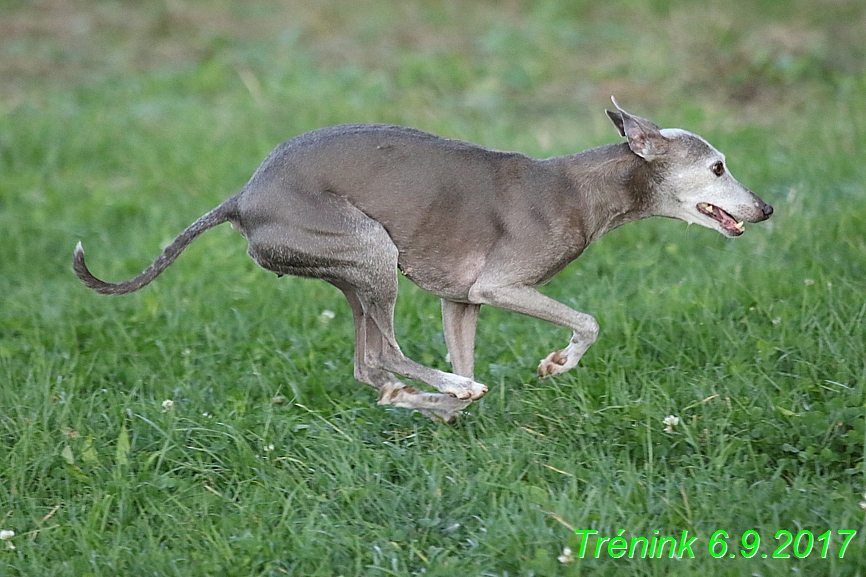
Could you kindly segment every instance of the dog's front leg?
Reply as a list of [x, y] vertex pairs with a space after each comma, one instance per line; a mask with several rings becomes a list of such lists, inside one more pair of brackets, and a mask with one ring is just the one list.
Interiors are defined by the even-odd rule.
[[442, 299], [443, 330], [453, 372], [458, 375], [469, 378], [474, 380], [474, 344], [476, 328], [480, 305], [476, 304], [463, 303]]
[[477, 283], [470, 291], [470, 300], [476, 303], [489, 305], [501, 309], [520, 313], [553, 323], [571, 329], [573, 334], [568, 346], [561, 350], [552, 353], [542, 360], [537, 369], [538, 375], [542, 378], [562, 373], [574, 367], [589, 347], [597, 338], [599, 327], [595, 319], [590, 315], [576, 311], [567, 306], [541, 294], [534, 288], [527, 286], [514, 286], [498, 287]]

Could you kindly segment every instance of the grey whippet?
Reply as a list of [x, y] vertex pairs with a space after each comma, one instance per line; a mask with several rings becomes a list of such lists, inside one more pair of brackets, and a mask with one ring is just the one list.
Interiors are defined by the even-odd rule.
[[[770, 217], [773, 209], [735, 179], [726, 168], [724, 156], [700, 136], [678, 129], [662, 129], [645, 119], [627, 113], [614, 102], [618, 111], [605, 111], [627, 142], [607, 145], [571, 155], [538, 160], [513, 152], [497, 151], [403, 127], [384, 125], [346, 125], [316, 130], [282, 143], [269, 155], [240, 192], [194, 222], [141, 274], [126, 282], [106, 283], [89, 273], [80, 242], [74, 253], [74, 270], [85, 285], [103, 294], [126, 294], [142, 288], [163, 272], [200, 233], [228, 220], [248, 241], [248, 254], [262, 267], [275, 273], [320, 278], [342, 290], [353, 312], [356, 344], [354, 359], [355, 378], [379, 390], [378, 403], [420, 410], [432, 418], [450, 421], [468, 404], [486, 394], [487, 386], [474, 381], [474, 343], [477, 317], [482, 304], [529, 315], [573, 330], [567, 347], [546, 356], [537, 367], [541, 378], [571, 370], [596, 338], [600, 328], [594, 318], [544, 296], [536, 290], [579, 256], [590, 243], [621, 224], [652, 216], [672, 217], [711, 228], [730, 238], [744, 233], [744, 222], [760, 222]], [[422, 366], [403, 355], [395, 339], [393, 322], [398, 270], [424, 289], [441, 298], [444, 332], [453, 374]], [[433, 386], [439, 393], [422, 392], [399, 381], [395, 374]]]

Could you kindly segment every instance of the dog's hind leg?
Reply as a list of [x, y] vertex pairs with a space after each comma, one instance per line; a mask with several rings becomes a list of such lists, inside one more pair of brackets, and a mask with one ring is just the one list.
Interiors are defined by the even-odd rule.
[[396, 384], [387, 384], [380, 389], [378, 405], [391, 405], [404, 408], [417, 410], [435, 421], [451, 422], [472, 402], [470, 399], [462, 400], [447, 394], [424, 392], [397, 381]]
[[[354, 370], [354, 375], [356, 379], [373, 387], [378, 391], [389, 385], [403, 384], [391, 373], [371, 366], [366, 362], [367, 348], [367, 320], [361, 303], [352, 287], [338, 282], [332, 283], [342, 291], [348, 302], [352, 311], [355, 333]], [[374, 337], [373, 344], [375, 345], [378, 339]]]
[[[422, 392], [403, 383], [392, 373], [369, 365], [366, 360], [366, 356], [377, 357], [381, 351], [368, 349], [368, 323], [361, 303], [352, 287], [338, 283], [334, 283], [344, 294], [352, 310], [355, 329], [356, 346], [354, 356], [354, 373], [358, 380], [375, 388], [379, 392], [378, 405], [389, 405], [418, 410], [435, 421], [451, 422], [470, 404], [472, 400], [461, 400], [447, 394]], [[381, 336], [370, 326], [370, 344], [376, 347], [381, 341]]]
[[488, 388], [470, 378], [444, 372], [421, 365], [403, 355], [394, 335], [393, 316], [397, 293], [397, 249], [391, 244], [393, 251], [384, 250], [380, 244], [378, 250], [367, 253], [368, 260], [363, 270], [356, 270], [351, 286], [360, 304], [365, 328], [365, 336], [363, 362], [369, 367], [393, 373], [428, 384], [439, 391], [463, 400], [474, 400], [480, 398]]
[[443, 408], [450, 411], [464, 407], [466, 403], [454, 403], [480, 398], [488, 388], [470, 378], [440, 371], [418, 364], [403, 355], [394, 337], [393, 316], [398, 286], [398, 249], [383, 226], [339, 196], [323, 194], [318, 196], [296, 195], [291, 204], [261, 207], [254, 205], [243, 216], [242, 226], [250, 243], [249, 253], [263, 267], [274, 272], [322, 279], [341, 289], [352, 307], [356, 332], [355, 373], [361, 381], [380, 389], [380, 398], [395, 405], [402, 402], [397, 398], [405, 388], [393, 375], [398, 375], [430, 385], [445, 395], [441, 397], [412, 397], [410, 408]]

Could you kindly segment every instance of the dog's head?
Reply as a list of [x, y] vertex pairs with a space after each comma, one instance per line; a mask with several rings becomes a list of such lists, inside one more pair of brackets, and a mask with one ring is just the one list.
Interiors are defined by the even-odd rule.
[[612, 99], [618, 111], [606, 111], [622, 136], [626, 137], [631, 151], [649, 163], [654, 172], [652, 178], [656, 195], [652, 202], [654, 214], [683, 220], [688, 223], [695, 223], [718, 231], [728, 237], [740, 236], [744, 231], [744, 222], [756, 223], [768, 219], [773, 212], [773, 208], [736, 180], [728, 171], [724, 155], [698, 135], [679, 129], [661, 129], [650, 121], [627, 113]]

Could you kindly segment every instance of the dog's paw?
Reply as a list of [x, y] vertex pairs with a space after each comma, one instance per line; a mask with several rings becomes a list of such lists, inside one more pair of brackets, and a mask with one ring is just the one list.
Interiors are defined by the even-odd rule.
[[540, 378], [545, 378], [563, 373], [569, 370], [575, 366], [577, 362], [569, 362], [568, 349], [564, 349], [550, 354], [540, 362], [537, 369], [537, 373]]
[[537, 371], [539, 378], [545, 378], [563, 373], [575, 367], [591, 343], [583, 343], [574, 337], [566, 348], [557, 351], [550, 354], [541, 361], [538, 367]]
[[467, 379], [469, 382], [468, 391], [469, 389], [469, 397], [463, 397], [464, 399], [468, 399], [473, 401], [479, 399], [483, 396], [488, 392], [488, 388], [486, 385]]
[[464, 377], [459, 377], [453, 374], [453, 378], [448, 381], [439, 391], [446, 393], [462, 400], [476, 400], [482, 397], [488, 390], [487, 386]]

